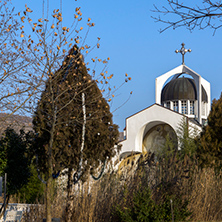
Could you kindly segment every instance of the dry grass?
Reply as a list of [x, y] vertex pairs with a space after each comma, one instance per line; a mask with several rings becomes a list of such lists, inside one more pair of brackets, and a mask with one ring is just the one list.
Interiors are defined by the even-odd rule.
[[45, 217], [45, 209], [44, 205], [40, 205], [40, 204], [38, 205], [34, 205], [29, 208], [31, 209], [27, 209], [27, 210], [24, 214], [23, 212], [22, 222], [42, 222]]
[[[182, 161], [177, 160], [175, 156], [170, 160], [165, 161], [158, 165], [151, 160], [149, 156], [145, 159], [139, 160], [137, 169], [133, 172], [128, 172], [129, 178], [122, 178], [120, 173], [120, 175], [108, 173], [103, 176], [101, 180], [94, 182], [90, 179], [83, 185], [76, 187], [74, 194], [74, 202], [73, 221], [78, 222], [101, 222], [118, 221], [113, 212], [113, 210], [118, 203], [120, 205], [126, 203], [129, 207], [132, 203], [132, 198], [134, 193], [139, 189], [143, 189], [143, 186], [149, 186], [153, 189], [154, 197], [157, 200], [160, 195], [164, 193], [168, 193], [189, 200], [188, 208], [193, 212], [189, 219], [192, 221], [222, 221], [222, 173], [215, 174], [214, 169], [200, 169], [196, 166], [196, 162], [187, 157]], [[65, 197], [59, 191], [52, 207], [53, 217], [64, 218], [65, 206]], [[41, 221], [44, 216], [44, 207], [38, 207], [28, 212], [26, 221]], [[127, 189], [127, 196], [125, 195]]]
[[103, 180], [93, 183], [89, 179], [86, 184], [77, 191], [76, 192], [74, 203], [73, 221], [79, 222], [88, 221], [86, 222], [103, 221], [111, 221], [112, 215], [112, 208], [117, 196], [118, 192], [117, 187], [119, 187], [115, 183], [114, 175], [106, 174]]
[[[37, 201], [37, 203], [32, 205], [23, 215], [22, 222], [42, 222], [44, 217], [45, 218], [46, 218], [45, 211], [45, 207], [44, 202], [42, 203], [38, 203]], [[65, 206], [65, 201], [66, 203], [63, 193], [59, 192], [59, 190], [57, 190], [54, 194], [53, 200], [52, 211], [52, 218], [62, 218]]]
[[195, 174], [193, 179], [194, 181], [191, 194], [190, 197], [189, 209], [192, 211], [192, 215], [191, 220], [194, 221], [222, 221], [222, 172], [220, 172], [217, 176], [215, 173], [214, 169], [206, 169], [200, 170]]

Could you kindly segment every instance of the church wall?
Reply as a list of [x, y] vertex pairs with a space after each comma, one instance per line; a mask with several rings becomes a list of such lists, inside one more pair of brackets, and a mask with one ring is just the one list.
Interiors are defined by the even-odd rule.
[[201, 83], [204, 88], [206, 92], [208, 97], [208, 101], [206, 109], [206, 116], [205, 114], [206, 118], [208, 116], [211, 109], [211, 92], [210, 83], [205, 80], [206, 79], [201, 78]]
[[[138, 153], [143, 151], [143, 139], [146, 144], [146, 147], [153, 147], [156, 149], [153, 145], [155, 141], [159, 142], [158, 141], [164, 133], [166, 134], [165, 126], [169, 125], [175, 132], [177, 135], [179, 126], [183, 121], [184, 117], [188, 122], [190, 136], [194, 137], [201, 132], [202, 128], [201, 129], [202, 119], [204, 121], [209, 114], [211, 107], [211, 100], [210, 83], [203, 79], [199, 74], [192, 70], [188, 67], [183, 64], [156, 78], [155, 87], [156, 104], [153, 105], [131, 116], [126, 119], [125, 139], [119, 143], [122, 144], [122, 148], [121, 152], [122, 156], [130, 154], [132, 152]], [[174, 101], [165, 101], [161, 105], [161, 95], [164, 85], [169, 78], [172, 77], [172, 80], [178, 78], [182, 74], [187, 74], [192, 76], [194, 82], [196, 87], [197, 98], [196, 102], [194, 99], [191, 101], [187, 97], [186, 101], [187, 105], [184, 105], [184, 99], [183, 102], [183, 111], [186, 116], [182, 115], [181, 104], [182, 100], [178, 100], [178, 108], [177, 112], [173, 111], [174, 107]], [[208, 98], [208, 102], [204, 104], [202, 101], [202, 86], [205, 90]], [[146, 138], [144, 138], [147, 132], [155, 126], [158, 127], [150, 131]], [[194, 110], [192, 108], [192, 113], [190, 113], [191, 102]], [[160, 130], [162, 125], [163, 132]], [[191, 118], [189, 121], [188, 117]], [[179, 143], [178, 146], [179, 149]]]
[[[142, 143], [144, 134], [146, 128], [146, 132], [150, 128], [161, 123], [165, 123], [170, 125], [174, 130], [176, 132], [178, 128], [178, 122], [179, 124], [182, 120], [184, 116], [178, 113], [168, 109], [156, 104], [154, 104], [154, 105], [126, 119], [126, 140], [125, 140], [121, 142], [122, 146], [122, 148], [121, 153], [126, 152], [132, 151], [137, 152], [142, 152]], [[148, 127], [146, 125], [150, 124]]]
[[202, 127], [197, 125], [190, 121], [189, 120], [188, 126], [189, 132], [189, 136], [192, 138], [194, 138], [200, 134], [202, 130]]

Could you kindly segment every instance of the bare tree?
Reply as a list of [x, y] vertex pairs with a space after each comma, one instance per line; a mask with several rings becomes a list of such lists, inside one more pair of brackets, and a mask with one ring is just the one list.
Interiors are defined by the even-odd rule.
[[153, 5], [155, 9], [152, 11], [160, 15], [158, 17], [152, 16], [155, 21], [164, 23], [167, 26], [159, 31], [162, 32], [170, 28], [174, 29], [179, 27], [184, 26], [191, 31], [195, 29], [195, 28], [204, 29], [208, 27], [213, 29], [215, 35], [216, 30], [222, 27], [222, 1], [204, 0], [198, 5], [195, 1], [189, 3], [185, 2], [185, 3], [179, 0], [166, 0], [167, 6], [158, 7], [157, 5]]
[[[18, 118], [11, 118], [13, 114], [22, 114], [32, 107], [32, 97], [37, 91], [37, 90], [41, 84], [42, 77], [37, 77], [35, 73], [33, 73], [31, 67], [33, 67], [35, 60], [29, 56], [25, 42], [23, 38], [24, 34], [23, 18], [20, 19], [19, 13], [15, 13], [15, 10], [12, 5], [10, 0], [5, 1], [1, 2], [0, 9], [0, 114], [1, 112], [0, 119], [1, 125], [0, 132], [5, 129], [10, 125], [14, 124], [13, 122], [18, 120]], [[23, 13], [25, 14], [32, 11], [27, 7]]]

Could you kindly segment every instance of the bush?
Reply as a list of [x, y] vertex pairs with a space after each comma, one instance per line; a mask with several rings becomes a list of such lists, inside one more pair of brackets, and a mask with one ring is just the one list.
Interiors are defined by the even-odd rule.
[[[121, 221], [131, 222], [136, 221], [140, 222], [157, 221], [172, 221], [172, 218], [174, 218], [174, 221], [183, 221], [192, 213], [187, 209], [188, 201], [183, 202], [181, 199], [166, 195], [162, 197], [160, 201], [156, 202], [153, 200], [151, 191], [148, 187], [143, 188], [139, 191], [134, 194], [133, 201], [131, 207], [125, 200], [125, 204], [121, 206], [117, 205], [114, 210], [114, 213], [120, 222]], [[172, 205], [170, 204], [172, 199]]]
[[17, 194], [17, 198], [19, 202], [32, 204], [34, 203], [41, 202], [43, 199], [44, 193], [44, 189], [45, 185], [39, 180], [37, 172], [34, 165], [30, 165], [30, 169], [31, 175], [29, 179], [28, 178], [28, 183], [23, 186], [18, 192]]

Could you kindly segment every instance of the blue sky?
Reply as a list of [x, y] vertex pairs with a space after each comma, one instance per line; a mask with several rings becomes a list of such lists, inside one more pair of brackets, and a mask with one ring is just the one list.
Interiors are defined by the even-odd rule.
[[[90, 17], [95, 24], [88, 37], [88, 42], [95, 42], [97, 37], [101, 37], [101, 48], [95, 52], [98, 57], [106, 58], [110, 56], [110, 61], [108, 66], [109, 72], [114, 74], [113, 84], [116, 85], [124, 80], [124, 74], [127, 73], [132, 77], [132, 81], [122, 87], [118, 92], [112, 104], [111, 109], [114, 110], [123, 104], [129, 95], [130, 91], [133, 91], [131, 98], [125, 105], [113, 113], [115, 123], [119, 125], [121, 131], [125, 126], [125, 118], [151, 105], [155, 102], [155, 78], [181, 64], [181, 55], [175, 53], [175, 49], [180, 49], [182, 41], [186, 48], [191, 48], [193, 51], [185, 56], [185, 64], [198, 73], [211, 83], [211, 88], [212, 98], [218, 99], [221, 93], [222, 85], [222, 46], [221, 42], [222, 36], [222, 29], [217, 31], [213, 37], [213, 30], [209, 29], [201, 30], [196, 29], [191, 34], [189, 30], [181, 28], [175, 30], [170, 29], [161, 34], [157, 31], [164, 25], [155, 21], [150, 17], [155, 15], [152, 11], [155, 0], [141, 0], [137, 1], [133, 0], [80, 0], [76, 1], [72, 0], [63, 0], [62, 5], [62, 9], [64, 17], [64, 23], [68, 24], [73, 18], [75, 7], [80, 7], [83, 14], [83, 19]], [[16, 10], [22, 10], [26, 4], [34, 11], [32, 16], [40, 18], [42, 14], [42, 5], [43, 1], [24, 0], [11, 0]], [[49, 0], [49, 5], [50, 11], [55, 8], [60, 8], [60, 0]], [[164, 0], [163, 0], [158, 4], [160, 7]]]

